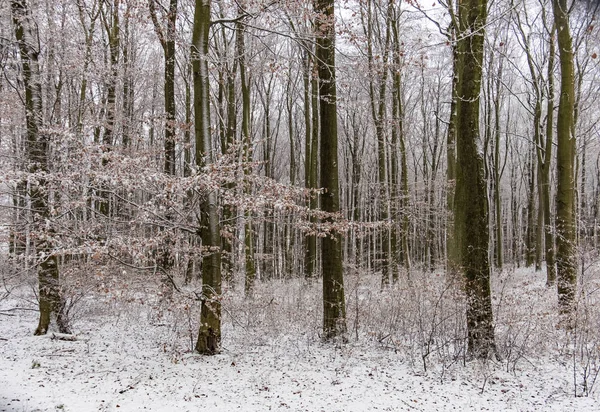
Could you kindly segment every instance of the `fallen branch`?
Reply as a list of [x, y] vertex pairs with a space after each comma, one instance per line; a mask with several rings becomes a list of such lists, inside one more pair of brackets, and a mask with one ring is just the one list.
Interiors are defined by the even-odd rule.
[[36, 312], [40, 310], [36, 308], [35, 308], [13, 307], [15, 308], [9, 308], [3, 309], [0, 311], [5, 312], [10, 312], [19, 310], [26, 311], [34, 311]]
[[51, 337], [49, 338], [52, 340], [74, 341], [75, 341], [79, 340], [77, 336], [76, 335], [59, 333], [52, 333]]
[[2, 312], [0, 312], [0, 315], [9, 316], [15, 316], [15, 314], [8, 313]]

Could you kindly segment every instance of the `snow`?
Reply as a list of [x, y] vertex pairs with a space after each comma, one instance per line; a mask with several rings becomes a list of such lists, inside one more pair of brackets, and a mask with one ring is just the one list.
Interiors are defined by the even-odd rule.
[[[502, 360], [475, 361], [453, 356], [449, 344], [442, 345], [446, 333], [440, 327], [432, 335], [426, 325], [415, 329], [418, 317], [433, 325], [432, 309], [441, 282], [418, 283], [435, 275], [412, 276], [414, 289], [400, 285], [396, 290], [378, 291], [378, 276], [347, 276], [349, 343], [323, 343], [319, 340], [320, 284], [305, 285], [301, 280], [270, 281], [258, 286], [254, 300], [244, 300], [241, 291], [227, 291], [224, 298], [223, 353], [210, 357], [196, 355], [190, 350], [196, 331], [197, 308], [184, 302], [161, 304], [142, 283], [117, 286], [108, 293], [95, 289], [79, 302], [73, 326], [79, 340], [68, 341], [32, 336], [38, 318], [34, 310], [8, 310], [14, 308], [34, 308], [32, 290], [18, 286], [0, 305], [0, 411], [255, 411], [278, 410], [301, 411], [550, 411], [600, 411], [599, 393], [592, 384], [588, 396], [574, 396], [575, 386], [582, 395], [581, 380], [585, 365], [593, 372], [599, 343], [587, 335], [590, 343], [585, 364], [582, 355], [572, 356], [577, 343], [555, 327], [553, 291], [544, 287], [543, 274], [527, 270], [506, 271], [494, 281], [498, 347]], [[435, 338], [424, 369], [422, 340], [415, 331], [423, 329]], [[404, 323], [390, 316], [395, 303], [408, 320]]]

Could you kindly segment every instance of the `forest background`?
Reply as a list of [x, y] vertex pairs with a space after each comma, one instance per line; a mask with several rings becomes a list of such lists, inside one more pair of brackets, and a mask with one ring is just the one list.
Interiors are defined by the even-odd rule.
[[[535, 345], [520, 334], [536, 323], [534, 315], [513, 321], [522, 309], [503, 301], [506, 282], [521, 267], [532, 268], [530, 281], [542, 275], [548, 305], [534, 309], [561, 332], [562, 354], [573, 357], [575, 394], [590, 394], [598, 372], [596, 288], [599, 235], [600, 171], [596, 3], [510, 0], [420, 3], [393, 1], [298, 1], [81, 0], [43, 1], [12, 0], [0, 2], [0, 64], [0, 148], [2, 204], [2, 271], [7, 318], [22, 307], [13, 298], [35, 300], [40, 312], [36, 336], [54, 329], [73, 337], [88, 301], [108, 298], [126, 302], [152, 302], [152, 311], [186, 313], [190, 322], [183, 337], [197, 353], [218, 354], [222, 347], [222, 322], [236, 322], [227, 303], [236, 296], [249, 305], [275, 305], [277, 298], [265, 302], [261, 289], [289, 283], [322, 290], [322, 312], [314, 321], [321, 328], [313, 338], [340, 343], [367, 338], [386, 347], [418, 349], [423, 367], [476, 359], [518, 363]], [[364, 305], [362, 289], [400, 306], [384, 323]]]

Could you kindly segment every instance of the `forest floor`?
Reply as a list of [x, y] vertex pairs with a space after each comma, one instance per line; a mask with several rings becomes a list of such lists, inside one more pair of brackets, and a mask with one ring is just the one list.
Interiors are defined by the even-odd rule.
[[16, 286], [0, 303], [0, 411], [257, 411], [278, 410], [301, 411], [547, 411], [600, 411], [600, 392], [594, 384], [600, 365], [599, 317], [594, 298], [598, 285], [596, 275], [586, 278], [587, 294], [579, 307], [586, 326], [567, 332], [556, 327], [554, 291], [545, 287], [544, 272], [516, 269], [496, 274], [493, 281], [497, 345], [500, 358], [486, 361], [466, 360], [464, 354], [463, 300], [453, 286], [443, 286], [441, 273], [411, 274], [411, 280], [380, 292], [378, 276], [348, 276], [347, 287], [349, 342], [345, 344], [320, 343], [320, 283], [306, 284], [299, 279], [265, 282], [258, 285], [253, 299], [244, 299], [241, 291], [226, 291], [223, 301], [224, 311], [222, 353], [212, 357], [198, 356], [191, 351], [197, 325], [197, 303], [181, 297], [167, 304], [159, 301], [143, 275], [96, 276], [92, 287], [78, 289], [72, 311], [75, 342], [31, 335], [37, 323], [33, 287]]

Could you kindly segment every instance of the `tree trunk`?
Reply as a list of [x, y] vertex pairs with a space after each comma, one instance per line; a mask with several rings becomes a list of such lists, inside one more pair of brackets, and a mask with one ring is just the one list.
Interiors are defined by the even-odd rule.
[[[335, 45], [334, 0], [316, 0], [315, 5], [315, 10], [318, 14], [316, 21], [316, 58], [318, 67], [320, 111], [320, 131], [321, 135], [320, 148], [320, 165], [321, 169], [320, 184], [324, 191], [322, 198], [322, 211], [336, 215], [340, 209], [338, 172], [337, 127], [337, 99], [335, 75]], [[329, 340], [339, 337], [343, 338], [346, 333], [346, 315], [342, 258], [342, 243], [340, 234], [335, 232], [322, 239], [323, 299], [323, 340]]]
[[[112, 147], [114, 142], [116, 110], [117, 106], [116, 101], [116, 97], [117, 81], [119, 73], [120, 41], [120, 33], [119, 10], [120, 0], [114, 0], [112, 7], [112, 15], [108, 16], [104, 10], [102, 11], [105, 29], [108, 38], [109, 46], [110, 67], [111, 69], [110, 77], [107, 84], [107, 95], [104, 133], [102, 138], [103, 152], [108, 152]], [[110, 212], [110, 205], [109, 192], [102, 186], [100, 192], [98, 210], [102, 216], [109, 216]], [[108, 166], [108, 160], [103, 155], [102, 162], [102, 167]]]
[[125, 149], [131, 146], [131, 126], [133, 122], [134, 102], [135, 102], [134, 95], [133, 64], [131, 53], [131, 51], [133, 44], [132, 36], [130, 32], [130, 7], [128, 4], [125, 13], [125, 17], [123, 47], [122, 55], [123, 59], [123, 89], [122, 93], [123, 99], [122, 138], [122, 144]]
[[[452, 278], [459, 271], [460, 261], [460, 256], [457, 243], [454, 237], [454, 201], [456, 185], [456, 137], [457, 109], [458, 101], [459, 57], [457, 44], [453, 43], [452, 50], [452, 56], [453, 72], [451, 96], [452, 96], [450, 107], [449, 121], [447, 130], [446, 153], [447, 162], [446, 189], [446, 201], [448, 217], [446, 222], [447, 226], [446, 231], [446, 246], [447, 270]], [[452, 27], [451, 32], [454, 38], [457, 28]]]
[[554, 239], [554, 227], [551, 214], [550, 195], [550, 174], [552, 159], [554, 116], [554, 72], [555, 50], [554, 37], [556, 29], [554, 25], [550, 33], [548, 65], [548, 92], [545, 145], [544, 161], [541, 185], [543, 189], [542, 192], [544, 212], [545, 232], [545, 251], [547, 274], [547, 286], [555, 285], [556, 279], [555, 248]]
[[576, 281], [577, 275], [575, 257], [575, 243], [576, 239], [574, 209], [575, 188], [574, 175], [574, 151], [576, 138], [573, 133], [575, 100], [574, 79], [574, 57], [569, 22], [567, 0], [553, 0], [554, 21], [556, 25], [561, 77], [561, 87], [557, 120], [557, 193], [556, 197], [557, 213], [556, 217], [557, 245], [556, 261], [557, 265], [557, 284], [560, 314], [571, 315], [575, 309], [576, 287]]
[[535, 258], [535, 181], [535, 168], [534, 155], [533, 151], [534, 149], [532, 146], [527, 156], [527, 168], [528, 190], [527, 188], [526, 232], [525, 245], [526, 243], [526, 266], [528, 267], [534, 264]]
[[[204, 251], [202, 262], [202, 287], [200, 323], [196, 351], [202, 354], [212, 355], [218, 352], [220, 348], [221, 332], [221, 250], [220, 225], [218, 211], [217, 196], [214, 191], [206, 194], [200, 205], [200, 234]], [[195, 131], [196, 139], [196, 164], [199, 169], [214, 162], [210, 120], [210, 92], [208, 63], [210, 18], [211, 0], [196, 0], [191, 55], [193, 67]]]
[[[247, 175], [251, 173], [251, 167], [249, 164], [252, 160], [250, 128], [250, 90], [247, 77], [245, 53], [246, 53], [244, 40], [245, 32], [244, 26], [239, 22], [236, 24], [237, 48], [242, 98], [242, 141], [244, 154], [243, 158], [244, 166], [244, 174]], [[254, 288], [254, 284], [256, 276], [256, 269], [254, 251], [254, 234], [252, 220], [252, 212], [246, 209], [244, 221], [245, 225], [244, 232], [245, 258], [245, 290], [246, 296], [251, 296]], [[246, 195], [250, 195], [252, 190], [249, 184], [245, 187]]]
[[503, 238], [502, 215], [502, 203], [500, 186], [505, 162], [501, 166], [500, 159], [500, 133], [501, 92], [503, 68], [503, 58], [501, 57], [499, 63], [499, 67], [497, 76], [495, 80], [494, 118], [494, 137], [494, 163], [493, 172], [494, 194], [494, 227], [495, 231], [494, 235], [495, 243], [495, 261], [497, 269], [502, 269], [503, 265]]
[[[390, 37], [390, 27], [392, 4], [388, 5], [388, 13], [386, 17], [386, 27], [381, 70], [376, 69], [373, 56], [374, 18], [372, 14], [372, 0], [367, 2], [366, 22], [363, 22], [367, 43], [367, 57], [369, 69], [369, 91], [371, 107], [371, 113], [375, 126], [377, 154], [379, 217], [380, 221], [387, 221], [389, 217], [389, 198], [387, 180], [387, 166], [385, 129], [387, 76], [389, 72], [386, 67], [388, 61]], [[390, 252], [390, 229], [385, 225], [381, 228], [378, 236], [381, 243], [381, 248], [378, 254], [382, 275], [381, 287], [389, 286]], [[378, 77], [377, 72], [383, 73]]]
[[[12, 17], [21, 60], [23, 83], [25, 90], [25, 113], [27, 133], [25, 148], [28, 172], [33, 176], [29, 186], [29, 194], [32, 212], [32, 229], [39, 235], [35, 236], [34, 245], [40, 261], [38, 267], [39, 306], [40, 316], [35, 335], [46, 334], [55, 316], [60, 333], [70, 333], [65, 308], [65, 302], [61, 294], [58, 260], [53, 250], [52, 237], [52, 227], [46, 227], [51, 218], [46, 175], [49, 170], [48, 160], [49, 138], [43, 129], [42, 94], [38, 52], [36, 48], [38, 37], [37, 26], [33, 20], [30, 10], [25, 0], [11, 0]], [[40, 234], [45, 231], [45, 236]]]
[[[319, 90], [319, 78], [313, 75], [310, 84], [310, 106], [312, 115], [312, 119], [310, 135], [310, 151], [305, 161], [306, 165], [309, 169], [308, 174], [309, 179], [306, 184], [307, 188], [314, 189], [318, 188], [319, 164], [319, 121], [320, 121], [318, 96]], [[305, 267], [305, 277], [309, 279], [318, 275], [318, 259], [317, 236], [313, 234], [306, 236]], [[318, 208], [319, 204], [319, 196], [316, 194], [311, 194], [309, 201], [309, 209], [314, 210]], [[311, 215], [310, 220], [312, 224], [316, 224], [318, 220]], [[305, 110], [309, 110], [309, 104], [305, 101]]]
[[[154, 0], [149, 1], [151, 17], [164, 53], [164, 99], [165, 121], [164, 144], [164, 173], [171, 176], [175, 176], [176, 168], [175, 156], [176, 120], [175, 86], [175, 40], [178, 0], [171, 0], [167, 16], [167, 27], [165, 32], [159, 22], [156, 15]], [[165, 291], [169, 296], [172, 292], [172, 284], [169, 272], [175, 264], [174, 249], [175, 239], [169, 234], [165, 232], [165, 227], [161, 227], [163, 242], [159, 255], [158, 264], [164, 277]], [[168, 222], [173, 220], [168, 211], [164, 219]]]
[[455, 199], [455, 238], [460, 249], [461, 266], [464, 274], [467, 303], [468, 350], [471, 355], [480, 358], [486, 358], [495, 351], [494, 334], [490, 284], [490, 271], [488, 257], [489, 235], [486, 187], [483, 177], [483, 161], [477, 147], [479, 136], [479, 100], [481, 84], [484, 43], [484, 29], [486, 21], [487, 4], [486, 0], [466, 0], [459, 5], [459, 34], [458, 49], [459, 53], [458, 70], [457, 133], [457, 177]]

